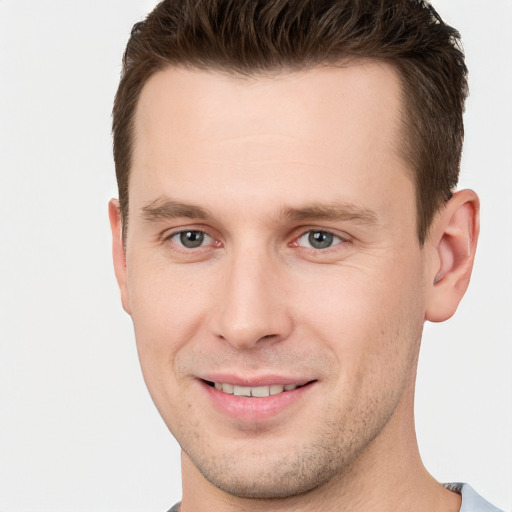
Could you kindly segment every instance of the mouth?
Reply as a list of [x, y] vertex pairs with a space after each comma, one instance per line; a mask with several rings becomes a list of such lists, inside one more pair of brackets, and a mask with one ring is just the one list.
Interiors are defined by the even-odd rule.
[[289, 392], [313, 383], [316, 381], [309, 381], [303, 384], [274, 384], [259, 386], [247, 387], [249, 386], [243, 386], [227, 383], [214, 382], [203, 380], [207, 385], [216, 389], [217, 390], [229, 395], [246, 397], [263, 398]]
[[267, 421], [289, 418], [293, 410], [298, 411], [297, 404], [303, 403], [319, 384], [319, 380], [299, 380], [282, 376], [251, 378], [234, 377], [230, 379], [228, 375], [212, 375], [208, 379], [200, 378], [199, 380], [209, 400], [216, 410], [221, 413], [222, 417], [235, 420], [237, 425], [257, 425], [261, 426]]

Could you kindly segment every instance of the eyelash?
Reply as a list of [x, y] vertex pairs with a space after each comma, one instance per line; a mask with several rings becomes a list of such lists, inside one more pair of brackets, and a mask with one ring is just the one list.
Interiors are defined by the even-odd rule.
[[[343, 236], [340, 234], [336, 234], [331, 231], [326, 229], [310, 228], [300, 234], [290, 245], [294, 247], [301, 247], [307, 250], [312, 251], [319, 253], [326, 252], [330, 250], [334, 250], [337, 246], [348, 243], [350, 241], [348, 236]], [[320, 247], [311, 247], [311, 236], [314, 234], [321, 234], [328, 237], [331, 237], [331, 244], [327, 247], [322, 248]], [[310, 246], [300, 245], [300, 240], [306, 237], [309, 237]]]
[[[183, 240], [181, 243], [172, 240], [176, 237], [180, 237], [188, 233], [193, 233], [202, 237], [207, 238], [214, 242], [215, 242], [215, 238], [210, 235], [205, 231], [200, 229], [181, 229], [181, 230], [173, 232], [164, 237], [164, 241], [170, 241], [173, 245], [177, 246], [181, 250], [188, 250], [201, 249], [208, 246], [202, 244], [196, 247], [187, 247], [183, 244]], [[219, 241], [213, 245], [220, 246]]]
[[[325, 229], [310, 229], [303, 231], [288, 245], [291, 247], [300, 247], [304, 249], [318, 253], [326, 252], [334, 248], [339, 245], [349, 243], [349, 239]], [[191, 251], [204, 249], [209, 246], [220, 247], [222, 246], [221, 242], [216, 241], [214, 237], [209, 234], [204, 230], [198, 229], [182, 229], [175, 231], [161, 238], [165, 241], [171, 242], [175, 249], [182, 251]], [[201, 244], [195, 247], [186, 247], [181, 239], [173, 241], [176, 237], [181, 237], [187, 233], [193, 233], [197, 236], [202, 237]], [[332, 242], [326, 247], [311, 247], [311, 236], [315, 234], [320, 234], [325, 237]], [[300, 240], [307, 236], [309, 239], [309, 246], [305, 245], [301, 245]], [[207, 245], [203, 244], [204, 238], [211, 240]], [[321, 245], [322, 240], [318, 241]]]

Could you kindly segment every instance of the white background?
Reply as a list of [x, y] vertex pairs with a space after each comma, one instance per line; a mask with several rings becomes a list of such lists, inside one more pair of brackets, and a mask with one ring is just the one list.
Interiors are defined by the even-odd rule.
[[[132, 25], [156, 4], [148, 0], [0, 0], [0, 512], [164, 512], [180, 497], [179, 450], [150, 401], [139, 371], [130, 319], [121, 310], [111, 263], [106, 201], [116, 194], [110, 135], [110, 110], [120, 71], [121, 56]], [[435, 5], [443, 17], [462, 32], [470, 71], [471, 94], [466, 115], [466, 141], [461, 185], [476, 189], [482, 198], [482, 234], [472, 285], [455, 318], [442, 325], [427, 325], [418, 379], [417, 418], [420, 449], [428, 469], [441, 481], [467, 481], [495, 504], [512, 511], [512, 88], [512, 0], [438, 0]]]

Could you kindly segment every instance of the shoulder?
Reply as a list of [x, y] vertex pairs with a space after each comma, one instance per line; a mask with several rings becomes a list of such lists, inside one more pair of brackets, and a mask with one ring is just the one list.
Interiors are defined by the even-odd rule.
[[502, 510], [492, 505], [476, 492], [470, 485], [463, 483], [447, 483], [449, 484], [444, 484], [447, 489], [461, 494], [462, 498], [462, 502], [460, 512], [503, 512]]
[[168, 512], [179, 512], [180, 503], [178, 503], [174, 505]]

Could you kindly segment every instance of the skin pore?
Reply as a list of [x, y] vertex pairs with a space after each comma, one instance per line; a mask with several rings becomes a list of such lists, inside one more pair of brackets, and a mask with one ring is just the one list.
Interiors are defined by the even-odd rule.
[[[124, 249], [118, 203], [110, 202], [116, 273], [125, 310], [132, 316], [141, 366], [148, 389], [162, 417], [182, 447], [183, 489], [182, 512], [243, 510], [308, 511], [458, 511], [461, 497], [443, 488], [426, 472], [419, 457], [413, 422], [414, 378], [424, 320], [442, 321], [453, 314], [469, 280], [478, 229], [476, 195], [462, 190], [436, 215], [426, 247], [420, 247], [417, 236], [413, 179], [394, 143], [400, 139], [400, 82], [392, 67], [371, 61], [340, 67], [325, 67], [273, 76], [245, 78], [209, 71], [169, 68], [154, 75], [143, 88], [136, 115], [127, 236]], [[213, 383], [257, 387], [289, 383], [301, 387], [268, 398], [234, 397], [212, 387]]]

